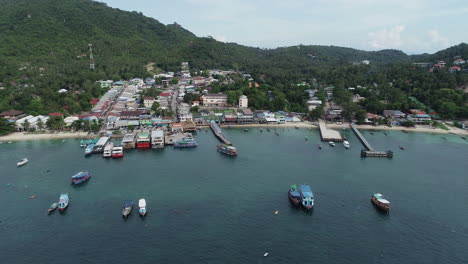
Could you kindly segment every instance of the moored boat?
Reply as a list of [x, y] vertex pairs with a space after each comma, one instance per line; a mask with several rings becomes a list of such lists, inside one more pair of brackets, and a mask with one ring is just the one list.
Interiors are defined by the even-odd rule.
[[123, 217], [129, 217], [127, 216], [131, 213], [133, 206], [133, 201], [129, 200], [128, 200], [124, 202], [124, 207], [122, 209], [122, 213]]
[[335, 143], [332, 141], [331, 142], [330, 140], [329, 145], [333, 147], [335, 146]]
[[300, 185], [299, 189], [301, 200], [301, 205], [306, 209], [312, 209], [314, 206], [314, 196], [310, 186], [308, 185]]
[[80, 142], [80, 147], [82, 148], [86, 146], [86, 142], [83, 138]]
[[49, 213], [53, 212], [58, 207], [58, 203], [54, 203], [49, 207], [48, 212]]
[[374, 194], [373, 194], [371, 198], [372, 203], [379, 209], [386, 212], [389, 212], [390, 208], [390, 203], [388, 200], [384, 199], [382, 194], [378, 193]]
[[26, 158], [24, 158], [18, 162], [17, 163], [17, 167], [23, 166], [24, 165], [30, 161]]
[[91, 144], [88, 144], [86, 148], [84, 154], [86, 155], [84, 156], [91, 155], [93, 152], [95, 144], [93, 143], [89, 143]]
[[71, 179], [72, 184], [76, 184], [74, 185], [80, 184], [88, 180], [92, 176], [88, 173], [90, 172], [78, 172], [78, 173], [72, 176]]
[[103, 157], [108, 158], [112, 156], [112, 152], [114, 145], [113, 143], [107, 143], [104, 148], [103, 155]]
[[120, 158], [124, 156], [123, 147], [119, 146], [117, 147], [113, 147], [112, 152], [112, 158]]
[[139, 212], [141, 216], [145, 216], [147, 212], [146, 207], [146, 200], [144, 199], [140, 199], [139, 202]]
[[193, 138], [191, 135], [187, 135], [187, 136], [178, 141], [175, 141], [174, 143], [174, 147], [177, 148], [184, 148], [197, 147], [198, 144], [197, 143]]
[[58, 207], [60, 211], [63, 211], [68, 207], [69, 203], [69, 197], [67, 193], [62, 193], [59, 199]]
[[322, 149], [322, 146], [319, 144], [317, 145], [318, 149]]
[[345, 140], [344, 142], [343, 140], [343, 144], [346, 149], [349, 149], [350, 147], [350, 143], [349, 142]]
[[289, 200], [293, 205], [298, 206], [300, 205], [301, 201], [301, 196], [298, 190], [296, 185], [294, 184], [292, 185], [291, 185], [289, 190], [288, 193]]
[[217, 145], [217, 147], [218, 151], [224, 154], [231, 156], [237, 156], [237, 149], [230, 145], [224, 144], [222, 145]]

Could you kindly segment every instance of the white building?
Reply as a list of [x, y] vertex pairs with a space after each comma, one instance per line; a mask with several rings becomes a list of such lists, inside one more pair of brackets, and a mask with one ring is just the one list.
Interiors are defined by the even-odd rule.
[[75, 116], [69, 116], [71, 117], [66, 117], [64, 120], [65, 126], [67, 126], [67, 127], [72, 125], [72, 123], [79, 120], [79, 117]]
[[225, 94], [220, 93], [218, 94], [206, 94], [201, 97], [202, 104], [205, 106], [225, 106], [227, 103], [227, 95]]
[[240, 95], [239, 102], [239, 108], [248, 108], [248, 100], [247, 96], [243, 95], [241, 97]]
[[155, 98], [153, 97], [144, 97], [144, 99], [143, 103], [145, 107], [145, 108], [150, 109], [154, 103], [155, 102]]

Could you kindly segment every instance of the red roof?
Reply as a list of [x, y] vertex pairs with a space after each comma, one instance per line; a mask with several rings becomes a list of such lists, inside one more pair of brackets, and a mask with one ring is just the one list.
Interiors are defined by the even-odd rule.
[[62, 118], [64, 114], [62, 113], [49, 113], [49, 116], [62, 116]]
[[160, 96], [171, 96], [171, 93], [160, 93]]
[[97, 98], [93, 98], [90, 100], [90, 104], [95, 105], [99, 102], [99, 99]]
[[457, 66], [452, 66], [454, 67], [450, 67], [450, 69], [457, 70], [461, 70], [461, 67]]

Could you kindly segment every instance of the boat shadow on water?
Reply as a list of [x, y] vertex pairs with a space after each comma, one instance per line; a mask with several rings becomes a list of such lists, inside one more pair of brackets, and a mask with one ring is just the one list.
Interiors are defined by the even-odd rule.
[[88, 185], [88, 184], [91, 180], [91, 178], [87, 180], [86, 181], [79, 184], [76, 184], [70, 183], [74, 189], [79, 189], [84, 187]]

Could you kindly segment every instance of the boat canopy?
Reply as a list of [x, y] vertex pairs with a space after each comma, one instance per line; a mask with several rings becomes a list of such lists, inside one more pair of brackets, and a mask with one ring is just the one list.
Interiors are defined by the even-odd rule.
[[300, 185], [300, 188], [303, 195], [306, 196], [312, 197], [314, 196], [312, 191], [309, 185]]
[[390, 204], [390, 202], [388, 200], [384, 199], [377, 199], [378, 201], [384, 204]]

